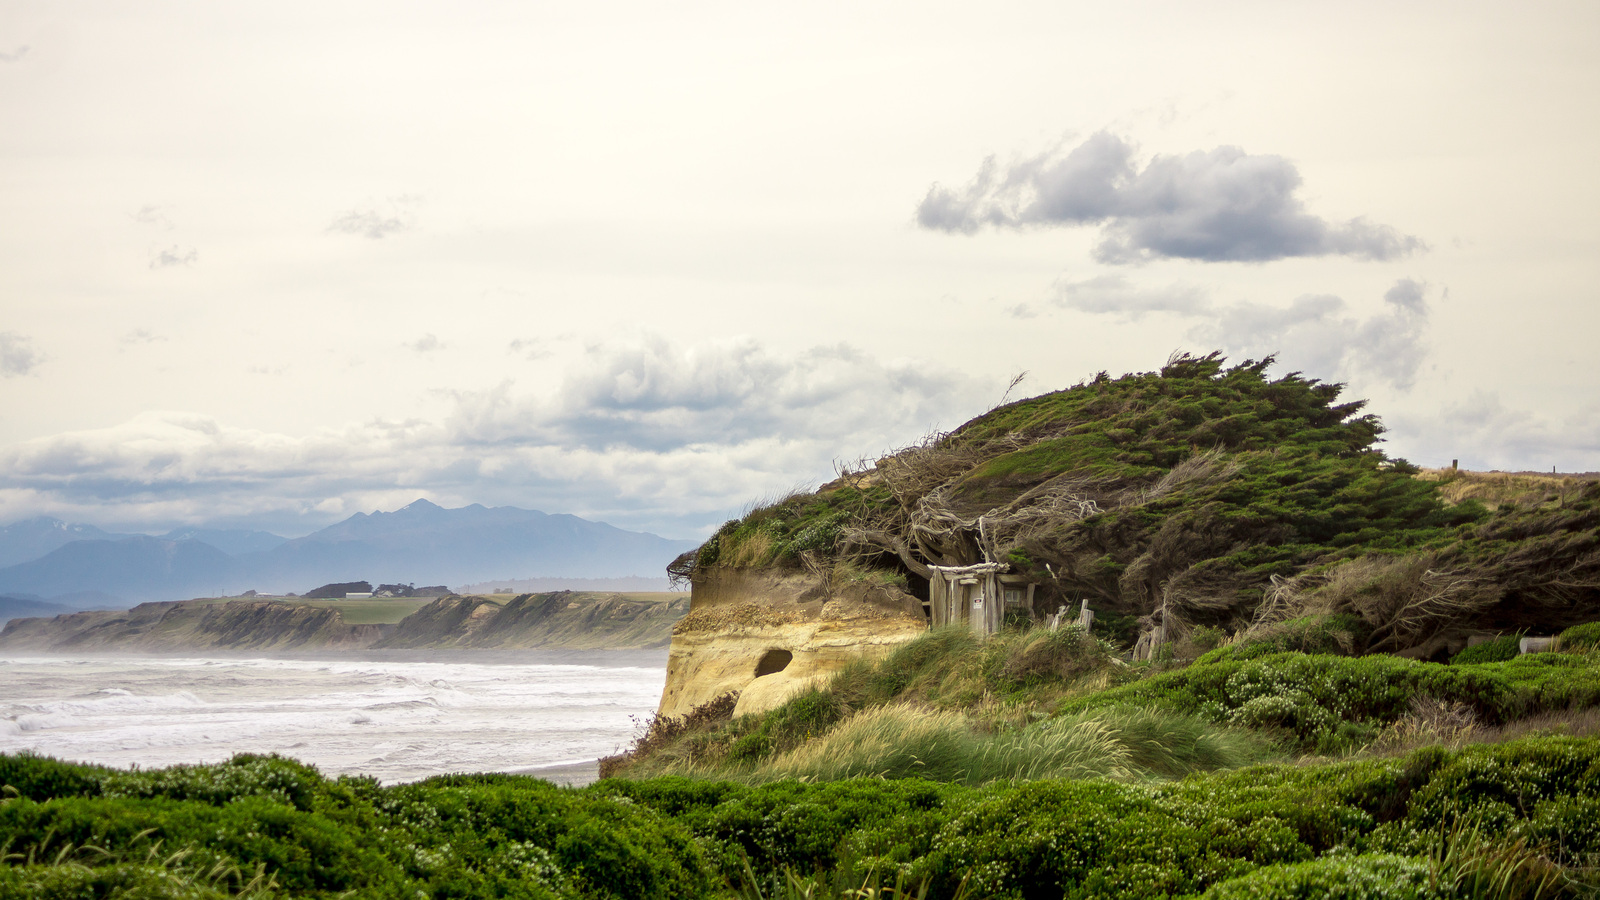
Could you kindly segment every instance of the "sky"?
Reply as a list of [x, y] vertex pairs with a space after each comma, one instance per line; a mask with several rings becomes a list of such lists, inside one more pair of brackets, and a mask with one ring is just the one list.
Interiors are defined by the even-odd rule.
[[831, 479], [838, 468], [948, 429], [1009, 398], [1062, 389], [1100, 372], [1154, 371], [1176, 350], [1279, 359], [1275, 369], [1343, 383], [1388, 425], [1386, 451], [1426, 466], [1600, 471], [1600, 280], [1600, 4], [1584, 2], [1225, 3], [706, 3], [124, 2], [8, 0], [0, 23], [0, 525], [39, 515], [151, 533], [196, 524], [304, 534], [356, 512], [396, 508], [415, 499], [563, 511], [676, 538], [702, 536], [752, 502]]

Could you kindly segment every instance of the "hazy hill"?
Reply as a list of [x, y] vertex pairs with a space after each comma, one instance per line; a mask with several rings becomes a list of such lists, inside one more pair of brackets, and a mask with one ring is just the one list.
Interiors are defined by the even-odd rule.
[[525, 594], [504, 601], [478, 596], [451, 596], [424, 603], [413, 601], [311, 601], [279, 598], [239, 599], [220, 598], [144, 603], [129, 610], [91, 611], [13, 619], [0, 630], [0, 652], [174, 652], [259, 649], [481, 649], [498, 650], [544, 648], [577, 649], [642, 649], [666, 647], [674, 624], [688, 611], [687, 595], [666, 593], [565, 592]]
[[97, 539], [60, 541], [37, 558], [0, 568], [0, 593], [32, 595], [76, 608], [134, 602], [241, 593], [246, 590], [302, 592], [318, 584], [360, 580], [452, 585], [500, 577], [559, 576], [594, 578], [657, 575], [672, 558], [693, 545], [578, 518], [510, 507], [489, 508], [479, 505], [450, 510], [421, 499], [395, 512], [360, 513], [318, 532], [289, 541], [264, 532], [193, 529], [170, 532], [166, 537], [112, 535], [89, 526], [68, 526], [55, 520], [31, 520], [6, 529], [16, 553], [73, 535], [106, 535]]
[[457, 584], [499, 577], [538, 575], [582, 577], [657, 575], [672, 558], [694, 544], [626, 530], [573, 516], [507, 507], [488, 508], [477, 504], [450, 510], [422, 499], [393, 512], [359, 513], [330, 527], [263, 552], [240, 557], [243, 577], [258, 586], [279, 590], [299, 590], [327, 582], [362, 579], [377, 581]]
[[35, 560], [69, 543], [88, 540], [117, 540], [135, 536], [108, 532], [92, 525], [69, 523], [50, 517], [37, 517], [0, 528], [0, 568]]
[[287, 542], [288, 538], [262, 531], [227, 529], [183, 528], [173, 530], [162, 536], [164, 540], [179, 541], [192, 540], [202, 542], [231, 555], [238, 555], [268, 551]]
[[0, 627], [13, 618], [52, 616], [69, 611], [67, 606], [26, 597], [0, 596]]
[[115, 540], [82, 540], [63, 545], [36, 560], [0, 569], [0, 591], [32, 593], [48, 599], [92, 591], [100, 602], [90, 604], [68, 603], [73, 606], [102, 605], [105, 594], [132, 600], [158, 598], [169, 599], [222, 593], [238, 573], [235, 558], [210, 545], [195, 541], [173, 541], [141, 535]]

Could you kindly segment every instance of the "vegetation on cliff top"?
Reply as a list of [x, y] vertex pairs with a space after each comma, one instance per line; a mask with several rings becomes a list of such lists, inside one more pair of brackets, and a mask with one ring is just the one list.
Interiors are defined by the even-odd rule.
[[1339, 402], [1342, 387], [1291, 374], [1269, 378], [1270, 358], [1231, 366], [1214, 354], [1175, 357], [1159, 371], [1112, 378], [1104, 373], [1074, 388], [1004, 405], [960, 427], [852, 470], [818, 491], [784, 498], [730, 522], [671, 569], [681, 579], [713, 566], [850, 565], [903, 577], [912, 591], [925, 592], [926, 566], [1001, 561], [1038, 581], [1040, 609], [1089, 603], [1098, 612], [1135, 618], [1144, 654], [1205, 627], [1233, 634], [1270, 628], [1311, 615], [1352, 615], [1364, 623], [1350, 652], [1415, 650], [1428, 657], [1460, 646], [1472, 632], [1552, 631], [1600, 617], [1600, 483], [1529, 479], [1474, 491], [1458, 490], [1456, 473], [1421, 476], [1404, 460], [1389, 460], [1376, 445], [1384, 428], [1359, 402]]

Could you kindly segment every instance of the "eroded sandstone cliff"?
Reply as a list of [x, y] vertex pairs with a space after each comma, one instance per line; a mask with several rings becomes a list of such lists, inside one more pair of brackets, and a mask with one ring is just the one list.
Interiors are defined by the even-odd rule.
[[927, 629], [921, 601], [895, 586], [870, 580], [844, 580], [802, 569], [717, 567], [697, 571], [693, 580], [689, 614], [674, 627], [666, 681], [659, 710], [660, 716], [677, 717], [732, 691], [740, 694], [734, 715], [764, 711], [858, 659], [876, 659]]

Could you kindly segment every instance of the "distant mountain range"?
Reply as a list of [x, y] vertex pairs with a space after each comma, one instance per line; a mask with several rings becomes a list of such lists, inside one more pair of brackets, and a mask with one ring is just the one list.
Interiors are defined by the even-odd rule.
[[670, 540], [568, 515], [505, 507], [470, 506], [448, 510], [423, 499], [393, 512], [360, 513], [320, 531], [293, 540], [257, 531], [183, 529], [160, 536], [117, 534], [42, 517], [0, 529], [0, 595], [79, 608], [105, 607], [125, 603], [237, 594], [246, 590], [298, 593], [327, 582], [367, 580], [396, 583], [457, 584], [483, 580], [557, 576], [573, 578], [659, 577], [666, 564], [696, 542]]
[[[35, 560], [56, 549], [77, 541], [116, 541], [149, 536], [138, 534], [108, 532], [92, 525], [68, 523], [51, 517], [37, 517], [0, 528], [0, 568]], [[265, 551], [287, 542], [287, 538], [261, 531], [186, 528], [176, 529], [159, 537], [164, 540], [175, 541], [198, 540], [231, 555]]]

